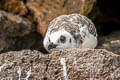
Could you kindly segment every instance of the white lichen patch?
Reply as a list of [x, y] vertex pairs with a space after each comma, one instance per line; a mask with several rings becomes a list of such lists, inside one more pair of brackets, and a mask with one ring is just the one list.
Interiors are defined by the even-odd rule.
[[68, 80], [67, 72], [66, 67], [66, 63], [65, 58], [61, 58], [60, 61], [60, 62], [63, 67], [63, 72], [64, 80]]
[[17, 72], [19, 77], [18, 80], [22, 79], [21, 78], [22, 70], [20, 66], [19, 67], [19, 68]]
[[31, 66], [30, 69], [27, 73], [27, 75], [25, 79], [25, 80], [29, 80], [30, 75], [32, 74], [31, 70]]
[[3, 68], [8, 64], [4, 63], [1, 67], [0, 65], [0, 73], [2, 69]]
[[74, 60], [73, 65], [77, 64], [77, 57], [75, 57]]

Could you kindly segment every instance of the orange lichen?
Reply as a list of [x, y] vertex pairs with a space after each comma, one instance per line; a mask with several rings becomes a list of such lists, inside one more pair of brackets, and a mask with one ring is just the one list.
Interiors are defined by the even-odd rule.
[[28, 12], [27, 11], [26, 7], [23, 1], [21, 0], [5, 0], [1, 1], [1, 3], [2, 5], [0, 7], [4, 10], [8, 10], [6, 11], [11, 12], [17, 14], [24, 15]]
[[[44, 36], [47, 29], [47, 27], [50, 21], [57, 16], [61, 15], [62, 14], [76, 13], [80, 13], [84, 15], [88, 15], [92, 9], [94, 3], [97, 1], [95, 0], [88, 0], [90, 1], [86, 0], [43, 0], [37, 1], [39, 0], [33, 0], [35, 1], [29, 0], [31, 1], [27, 2], [27, 6], [31, 11], [32, 13], [33, 11], [34, 16], [33, 16], [36, 21], [38, 24], [37, 29], [38, 27], [38, 31], [43, 35], [41, 36]], [[91, 9], [87, 9], [90, 8], [91, 8]]]

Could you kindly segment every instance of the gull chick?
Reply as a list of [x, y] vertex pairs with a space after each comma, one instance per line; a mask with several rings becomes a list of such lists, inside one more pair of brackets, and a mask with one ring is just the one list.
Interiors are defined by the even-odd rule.
[[96, 29], [92, 21], [86, 17], [80, 14], [74, 13], [75, 14], [63, 15], [59, 16], [52, 20], [49, 25], [43, 42], [44, 48], [49, 52], [51, 49], [56, 48], [61, 49], [78, 48], [83, 49], [88, 48], [92, 48], [92, 49], [96, 47], [97, 45], [97, 34]]

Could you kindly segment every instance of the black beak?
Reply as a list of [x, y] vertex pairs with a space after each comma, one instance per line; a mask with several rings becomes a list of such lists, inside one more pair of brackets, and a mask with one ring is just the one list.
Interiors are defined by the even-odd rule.
[[52, 43], [48, 45], [48, 50], [55, 48], [56, 48], [57, 45]]

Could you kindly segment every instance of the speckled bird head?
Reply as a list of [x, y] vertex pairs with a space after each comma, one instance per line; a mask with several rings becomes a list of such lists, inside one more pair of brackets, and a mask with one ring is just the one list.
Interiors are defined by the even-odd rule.
[[43, 41], [44, 46], [49, 53], [49, 49], [50, 50], [54, 48], [62, 49], [75, 48], [76, 45], [75, 40], [71, 34], [65, 30], [60, 30], [52, 33], [47, 37], [45, 37], [44, 42]]

